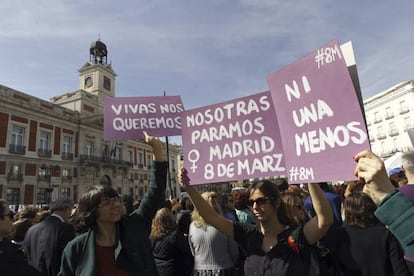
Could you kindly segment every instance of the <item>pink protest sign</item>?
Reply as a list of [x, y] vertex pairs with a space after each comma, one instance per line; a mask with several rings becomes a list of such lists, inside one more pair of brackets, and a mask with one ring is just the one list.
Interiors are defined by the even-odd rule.
[[369, 148], [369, 143], [366, 128], [354, 87], [345, 63], [344, 58], [337, 41], [332, 41], [291, 65], [269, 76], [268, 81], [280, 128], [285, 157], [288, 180], [291, 183], [316, 182], [356, 179], [353, 173], [356, 164], [352, 158], [357, 152]]
[[157, 97], [119, 97], [115, 98], [109, 97], [105, 97], [104, 102], [104, 139], [108, 141], [113, 140], [118, 140], [139, 139], [144, 138], [143, 131], [146, 130], [150, 135], [159, 137], [164, 136], [172, 136], [181, 134], [181, 119], [180, 114], [184, 109], [180, 96], [159, 96]]
[[260, 177], [284, 175], [285, 169], [278, 124], [271, 98], [270, 92], [262, 92], [254, 95], [200, 108], [182, 112], [182, 133], [184, 164], [188, 172], [191, 184], [198, 184], [238, 180]]

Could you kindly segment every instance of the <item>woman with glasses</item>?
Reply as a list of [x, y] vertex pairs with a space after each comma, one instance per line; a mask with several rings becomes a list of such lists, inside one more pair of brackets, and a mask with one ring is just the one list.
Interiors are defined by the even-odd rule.
[[122, 202], [116, 190], [110, 186], [94, 186], [81, 196], [76, 212], [79, 224], [79, 229], [84, 232], [68, 243], [63, 254], [59, 275], [158, 275], [153, 256], [149, 236], [152, 220], [156, 212], [164, 201], [165, 197], [167, 166], [162, 145], [158, 139], [150, 136], [144, 131], [146, 143], [152, 146], [153, 156], [152, 176], [148, 191], [139, 208], [127, 215], [122, 216]]
[[309, 275], [311, 247], [323, 237], [333, 221], [332, 211], [326, 198], [318, 185], [309, 185], [309, 190], [315, 208], [316, 216], [304, 224], [294, 227], [292, 222], [287, 215], [285, 204], [281, 201], [277, 185], [267, 181], [253, 183], [248, 189], [249, 205], [259, 224], [254, 225], [231, 221], [218, 214], [200, 195], [194, 187], [189, 186], [190, 182], [187, 175], [187, 171], [183, 168], [180, 175], [180, 183], [188, 193], [199, 212], [206, 222], [215, 227], [220, 231], [239, 243], [246, 253], [244, 268], [245, 275]]

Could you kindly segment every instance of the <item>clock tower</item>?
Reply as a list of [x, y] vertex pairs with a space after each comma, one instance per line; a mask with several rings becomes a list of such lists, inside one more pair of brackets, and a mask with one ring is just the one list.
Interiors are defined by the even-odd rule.
[[79, 69], [80, 83], [80, 89], [99, 97], [100, 102], [102, 102], [104, 96], [115, 97], [115, 80], [116, 74], [113, 70], [111, 64], [107, 64], [107, 56], [108, 52], [105, 44], [99, 40], [92, 43], [90, 47], [90, 60], [83, 66]]

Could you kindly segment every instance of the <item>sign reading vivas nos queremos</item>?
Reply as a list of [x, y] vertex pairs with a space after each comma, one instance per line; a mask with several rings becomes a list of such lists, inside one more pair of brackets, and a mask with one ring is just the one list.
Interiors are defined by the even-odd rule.
[[181, 133], [181, 119], [180, 114], [184, 109], [180, 96], [159, 96], [157, 97], [104, 97], [104, 137], [105, 141], [118, 140], [141, 139], [144, 138], [143, 131], [147, 131], [150, 135], [158, 137], [180, 135]]

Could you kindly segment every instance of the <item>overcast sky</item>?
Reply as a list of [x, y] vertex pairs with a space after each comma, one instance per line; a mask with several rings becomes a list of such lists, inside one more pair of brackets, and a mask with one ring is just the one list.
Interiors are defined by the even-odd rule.
[[290, 64], [333, 39], [338, 39], [340, 44], [352, 40], [364, 100], [403, 81], [414, 79], [414, 15], [414, 1], [322, 1], [296, 0], [292, 1], [266, 0], [261, 1], [247, 0], [164, 0], [119, 0], [84, 1], [68, 0], [2, 0], [0, 4], [2, 14], [0, 18], [0, 84], [46, 100], [52, 97], [79, 89], [78, 69], [89, 60], [89, 48], [92, 42], [100, 38], [108, 47], [108, 58], [117, 74], [116, 85], [116, 96], [161, 96], [165, 90], [167, 95], [181, 95], [186, 110], [220, 102], [268, 90], [266, 79], [268, 75]]

